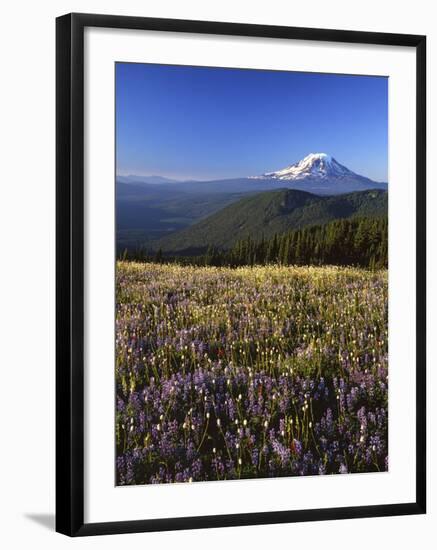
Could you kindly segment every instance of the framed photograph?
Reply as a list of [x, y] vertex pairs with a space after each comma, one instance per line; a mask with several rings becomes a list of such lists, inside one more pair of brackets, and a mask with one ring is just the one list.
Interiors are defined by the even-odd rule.
[[57, 491], [57, 531], [72, 536], [183, 529], [425, 513], [425, 137], [425, 36], [84, 14], [68, 14], [57, 19]]

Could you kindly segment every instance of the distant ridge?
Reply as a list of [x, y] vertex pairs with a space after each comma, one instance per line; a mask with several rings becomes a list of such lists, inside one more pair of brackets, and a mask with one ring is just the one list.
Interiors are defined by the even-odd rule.
[[303, 191], [287, 189], [273, 190], [245, 197], [191, 226], [159, 239], [154, 245], [168, 252], [185, 253], [202, 251], [209, 246], [226, 249], [232, 247], [236, 241], [249, 236], [255, 240], [271, 237], [275, 234], [280, 234], [290, 230], [312, 225], [321, 225], [333, 220], [356, 217], [379, 217], [387, 215], [387, 192], [380, 190], [369, 190], [333, 196], [319, 196]]
[[117, 175], [116, 179], [118, 183], [131, 184], [153, 184], [174, 183], [178, 183], [178, 180], [156, 175], [140, 176], [142, 175]]
[[371, 189], [378, 189], [387, 190], [388, 186], [386, 182], [377, 182], [364, 176], [357, 174], [340, 163], [328, 153], [311, 153], [301, 160], [282, 169], [272, 172], [267, 172], [261, 175], [235, 178], [201, 181], [188, 180], [184, 181], [178, 181], [160, 176], [117, 176], [117, 183], [135, 184], [147, 187], [152, 185], [161, 188], [173, 189], [178, 192], [195, 193], [231, 193], [254, 192], [284, 188], [301, 190], [320, 195], [335, 195]]

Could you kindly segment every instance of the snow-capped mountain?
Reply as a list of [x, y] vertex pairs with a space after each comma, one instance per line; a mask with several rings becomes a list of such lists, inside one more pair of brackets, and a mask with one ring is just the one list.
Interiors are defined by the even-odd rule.
[[251, 179], [260, 180], [277, 180], [283, 185], [315, 192], [329, 191], [336, 192], [350, 192], [348, 191], [376, 188], [387, 188], [387, 184], [374, 181], [364, 176], [357, 174], [338, 162], [335, 158], [325, 153], [312, 153], [301, 160], [291, 165], [277, 171], [266, 173], [259, 176], [252, 176]]
[[222, 195], [228, 193], [233, 194], [268, 191], [286, 188], [304, 191], [318, 195], [334, 195], [374, 189], [387, 190], [387, 183], [377, 182], [356, 173], [341, 164], [331, 156], [325, 153], [312, 153], [296, 163], [274, 172], [270, 172], [257, 176], [253, 176], [215, 180], [199, 181], [173, 181], [169, 179], [155, 176], [146, 177], [142, 176], [117, 177], [117, 192], [119, 198], [136, 196], [142, 188], [148, 192], [159, 193], [169, 192], [171, 201], [182, 193], [183, 197], [188, 193], [212, 194], [217, 193]]
[[339, 163], [331, 156], [325, 153], [311, 153], [302, 160], [283, 169], [270, 173], [266, 173], [261, 177], [285, 180], [302, 179], [309, 177], [317, 177], [321, 178], [332, 177], [338, 177], [355, 176], [355, 174], [347, 168]]

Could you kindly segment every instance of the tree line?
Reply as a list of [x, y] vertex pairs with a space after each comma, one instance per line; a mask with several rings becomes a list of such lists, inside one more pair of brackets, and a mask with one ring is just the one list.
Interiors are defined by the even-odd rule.
[[313, 226], [295, 230], [282, 234], [277, 234], [267, 239], [263, 237], [257, 241], [249, 236], [236, 242], [232, 248], [225, 250], [211, 246], [202, 254], [177, 256], [164, 253], [160, 250], [153, 253], [146, 253], [142, 251], [131, 252], [125, 251], [123, 255], [124, 259], [134, 259], [142, 261], [165, 262], [173, 262], [186, 265], [223, 266], [236, 267], [246, 265], [266, 265], [270, 264], [291, 265], [354, 265], [371, 269], [388, 267], [388, 218], [384, 218], [359, 218], [335, 220], [324, 225]]

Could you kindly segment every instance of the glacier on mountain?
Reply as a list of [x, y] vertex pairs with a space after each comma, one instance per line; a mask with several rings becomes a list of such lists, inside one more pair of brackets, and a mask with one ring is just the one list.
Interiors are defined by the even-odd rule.
[[332, 156], [325, 153], [311, 153], [301, 160], [280, 170], [263, 174], [259, 176], [252, 176], [253, 179], [264, 179], [293, 180], [303, 180], [308, 178], [312, 179], [337, 178], [365, 178], [356, 174], [341, 164]]

